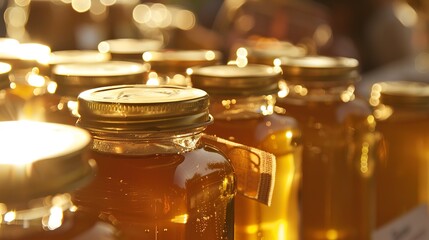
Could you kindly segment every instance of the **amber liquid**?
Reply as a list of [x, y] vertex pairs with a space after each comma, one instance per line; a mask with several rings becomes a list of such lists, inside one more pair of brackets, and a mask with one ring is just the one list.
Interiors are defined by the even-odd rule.
[[77, 193], [77, 203], [97, 211], [103, 217], [117, 223], [125, 239], [178, 240], [208, 240], [233, 239], [233, 200], [235, 192], [235, 179], [232, 167], [227, 159], [212, 147], [201, 145], [195, 150], [181, 154], [166, 154], [143, 156], [127, 156], [93, 152], [92, 156], [98, 163], [98, 172], [94, 180], [90, 185]]
[[235, 206], [235, 238], [240, 240], [265, 239], [273, 240], [288, 239], [298, 239], [299, 212], [298, 207], [298, 198], [299, 160], [293, 137], [287, 138], [287, 132], [293, 135], [297, 135], [296, 123], [291, 118], [277, 115], [269, 115], [246, 119], [238, 119], [228, 120], [215, 117], [215, 122], [206, 129], [206, 133], [210, 134], [246, 145], [255, 147], [267, 151], [276, 155], [277, 163], [274, 192], [271, 206], [270, 207], [237, 194]]
[[107, 222], [99, 220], [97, 215], [85, 210], [78, 209], [76, 212], [64, 212], [63, 221], [61, 226], [55, 229], [50, 229], [42, 226], [42, 220], [41, 218], [36, 226], [31, 221], [26, 226], [11, 224], [0, 225], [0, 239], [5, 240], [63, 240], [113, 240], [122, 239], [121, 235], [113, 225]]
[[373, 166], [371, 152], [371, 134], [368, 124], [368, 117], [370, 110], [364, 102], [357, 100], [345, 103], [340, 101], [324, 102], [301, 102], [284, 99], [277, 104], [286, 109], [286, 113], [299, 121], [302, 131], [303, 150], [302, 165], [302, 178], [300, 194], [301, 200], [301, 239], [308, 240], [324, 239], [328, 240], [335, 239], [360, 240], [369, 239], [373, 216], [371, 214], [373, 207], [371, 200], [371, 176]]
[[382, 138], [377, 165], [376, 178], [377, 194], [376, 198], [377, 202], [376, 222], [377, 228], [397, 218], [420, 205], [421, 204], [429, 204], [429, 116], [427, 112], [420, 110], [419, 115], [410, 116], [410, 112], [403, 114], [398, 108], [391, 117], [386, 120], [377, 122], [377, 130], [381, 133]]

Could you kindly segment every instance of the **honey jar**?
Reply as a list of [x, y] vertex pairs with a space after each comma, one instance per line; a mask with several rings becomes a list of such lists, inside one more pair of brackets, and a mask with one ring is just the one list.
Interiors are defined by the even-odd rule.
[[132, 61], [142, 63], [142, 54], [147, 51], [155, 50], [159, 50], [163, 48], [163, 43], [161, 40], [151, 39], [146, 39], [124, 38], [120, 38], [118, 39], [111, 39], [103, 41], [98, 44], [98, 51], [102, 53], [106, 53], [110, 54], [112, 59], [118, 61]]
[[169, 86], [119, 85], [86, 90], [78, 96], [78, 112], [80, 116], [77, 125], [90, 131], [93, 138], [90, 155], [97, 163], [99, 169], [93, 182], [76, 195], [76, 201], [81, 205], [98, 211], [100, 215], [116, 221], [126, 239], [165, 239], [206, 240], [233, 239], [233, 227], [234, 213], [233, 202], [236, 190], [234, 169], [225, 155], [216, 148], [200, 141], [203, 131], [213, 120], [208, 111], [208, 93], [198, 89]]
[[374, 106], [374, 113], [377, 123], [376, 128], [381, 137], [376, 168], [376, 226], [380, 227], [400, 218], [417, 207], [429, 204], [429, 183], [428, 172], [429, 161], [428, 157], [429, 149], [429, 123], [429, 83], [411, 81], [397, 81], [376, 83], [372, 87], [370, 103]]
[[186, 78], [187, 74], [187, 69], [196, 66], [201, 66], [217, 64], [222, 60], [222, 55], [219, 51], [205, 50], [189, 50], [167, 49], [162, 50], [145, 52], [142, 57], [144, 62], [150, 65], [150, 71], [147, 83], [149, 85], [157, 85], [164, 84], [168, 85], [189, 86], [189, 79]]
[[279, 81], [282, 77], [280, 69], [264, 65], [250, 64], [243, 67], [235, 65], [218, 65], [192, 68], [190, 77], [192, 85], [208, 92], [211, 100], [210, 111], [214, 115], [215, 120], [213, 125], [208, 126], [206, 133], [246, 145], [261, 149], [276, 156], [276, 173], [271, 205], [267, 206], [239, 195], [236, 196], [235, 215], [235, 239], [269, 239], [273, 240], [298, 239], [299, 213], [298, 192], [300, 173], [300, 149], [299, 141], [300, 133], [297, 123], [293, 118], [275, 113], [274, 108]]
[[109, 62], [77, 63], [67, 63], [55, 65], [52, 69], [52, 78], [56, 84], [56, 88], [53, 94], [47, 94], [35, 97], [26, 103], [24, 109], [24, 118], [31, 120], [60, 123], [72, 125], [75, 125], [78, 117], [77, 108], [77, 97], [79, 93], [85, 90], [96, 87], [120, 84], [127, 84], [142, 83], [147, 70], [144, 65], [132, 62], [116, 61], [107, 61]]
[[374, 133], [375, 121], [367, 101], [357, 98], [354, 94], [354, 84], [359, 78], [358, 61], [350, 58], [317, 56], [310, 56], [299, 58], [280, 58], [285, 82], [281, 82], [281, 90], [278, 94], [278, 106], [284, 108], [287, 114], [297, 119], [300, 124], [302, 131], [303, 154], [302, 159], [302, 179], [300, 191], [301, 225], [301, 239], [307, 240], [326, 239], [351, 239], [361, 240], [368, 239], [373, 228], [374, 212], [373, 172], [374, 168]]
[[6, 39], [0, 40], [0, 60], [1, 61], [11, 64], [12, 70], [10, 74], [11, 88], [13, 93], [27, 100], [35, 96], [42, 95], [48, 92], [48, 87], [50, 83], [48, 76], [49, 74], [48, 62], [51, 49], [47, 45], [36, 43], [20, 43], [13, 39]]
[[304, 46], [296, 45], [286, 41], [280, 41], [276, 39], [271, 38], [257, 37], [253, 37], [255, 38], [250, 38], [240, 43], [237, 43], [235, 48], [233, 48], [231, 52], [237, 56], [229, 57], [232, 59], [237, 58], [236, 61], [241, 61], [241, 59], [246, 58], [249, 63], [270, 65], [273, 66], [275, 59], [283, 57], [302, 57], [307, 54], [307, 50]]
[[0, 239], [17, 240], [25, 239], [34, 240], [66, 239], [71, 240], [110, 239], [120, 239], [120, 234], [111, 222], [99, 220], [97, 214], [75, 204], [71, 199], [74, 191], [88, 183], [92, 178], [96, 166], [94, 161], [88, 158], [87, 149], [91, 139], [89, 134], [85, 131], [76, 127], [49, 123], [18, 121], [2, 121], [0, 125], [0, 143], [2, 147], [0, 165]]

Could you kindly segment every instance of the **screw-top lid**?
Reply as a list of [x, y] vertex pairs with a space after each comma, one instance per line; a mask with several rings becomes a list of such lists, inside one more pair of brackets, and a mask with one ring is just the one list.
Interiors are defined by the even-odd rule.
[[157, 131], [187, 129], [205, 126], [212, 122], [208, 109], [209, 100], [207, 93], [199, 89], [191, 88], [184, 88], [176, 86], [149, 86], [141, 84], [139, 85], [131, 85], [111, 86], [87, 90], [80, 94], [78, 98], [78, 110], [80, 117], [77, 124], [82, 127], [90, 130], [114, 132]]
[[9, 88], [10, 85], [9, 74], [12, 68], [11, 69], [11, 65], [6, 63], [0, 62], [0, 90], [3, 89]]
[[142, 61], [142, 54], [147, 51], [154, 50], [158, 50], [163, 47], [163, 43], [161, 40], [149, 39], [139, 39], [124, 38], [120, 39], [112, 39], [100, 42], [98, 46], [98, 50], [103, 53], [110, 53], [113, 59], [119, 60], [130, 59]]
[[429, 83], [425, 82], [411, 81], [388, 81], [384, 82], [377, 83], [378, 87], [373, 87], [373, 91], [375, 90], [379, 91], [380, 101], [382, 103], [390, 105], [422, 106], [427, 107], [429, 106]]
[[49, 46], [37, 43], [19, 43], [16, 39], [0, 38], [0, 61], [8, 63], [12, 65], [14, 70], [19, 69], [27, 68], [38, 67], [43, 69], [45, 64], [47, 64], [51, 50]]
[[58, 84], [57, 92], [61, 95], [76, 97], [79, 93], [85, 90], [97, 87], [122, 84], [133, 84], [142, 83], [144, 78], [143, 74], [147, 72], [147, 68], [142, 64], [132, 62], [118, 61], [108, 61], [110, 62], [88, 63], [80, 63], [60, 64], [55, 66], [52, 71], [53, 79]]
[[56, 194], [69, 192], [83, 185], [91, 178], [93, 170], [94, 163], [86, 158], [85, 152], [90, 142], [90, 135], [85, 131], [76, 127], [51, 123], [16, 121], [0, 122], [0, 144], [3, 148], [0, 152], [0, 202], [5, 203], [17, 203]]
[[18, 58], [18, 54], [19, 46], [20, 44], [18, 40], [10, 38], [0, 38], [0, 59], [4, 61], [5, 60], [14, 59]]
[[110, 60], [110, 55], [106, 53], [102, 53], [96, 50], [66, 50], [62, 51], [55, 51], [50, 54], [49, 63], [51, 65], [55, 65], [69, 63], [85, 63], [104, 62]]
[[323, 83], [335, 83], [342, 82], [349, 83], [355, 81], [359, 77], [358, 70], [359, 62], [355, 59], [351, 58], [339, 57], [313, 56], [306, 56], [308, 57], [292, 58], [280, 58], [283, 75], [286, 81], [291, 82]]
[[222, 57], [221, 53], [217, 51], [207, 50], [161, 50], [157, 51], [148, 51], [143, 54], [143, 60], [151, 65], [151, 70], [167, 73], [172, 72], [185, 74], [187, 68], [204, 65], [211, 65], [217, 63], [219, 63]]
[[236, 65], [216, 65], [197, 68], [193, 68], [190, 76], [192, 84], [194, 87], [203, 89], [210, 94], [254, 95], [271, 94], [278, 91], [278, 81], [282, 79], [281, 69], [265, 65], [250, 64], [244, 67], [240, 67]]

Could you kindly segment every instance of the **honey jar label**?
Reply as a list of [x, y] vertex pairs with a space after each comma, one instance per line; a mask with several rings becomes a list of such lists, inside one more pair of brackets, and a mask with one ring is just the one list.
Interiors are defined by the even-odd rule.
[[276, 166], [276, 159], [274, 155], [258, 149], [233, 142], [217, 137], [210, 135], [204, 134], [201, 140], [216, 147], [220, 150], [230, 159], [237, 177], [237, 189], [238, 193], [267, 205], [270, 206], [274, 187]]
[[375, 231], [372, 235], [372, 240], [425, 240], [429, 239], [429, 217], [428, 208], [426, 204], [424, 204], [419, 206], [395, 220], [385, 225], [379, 229]]

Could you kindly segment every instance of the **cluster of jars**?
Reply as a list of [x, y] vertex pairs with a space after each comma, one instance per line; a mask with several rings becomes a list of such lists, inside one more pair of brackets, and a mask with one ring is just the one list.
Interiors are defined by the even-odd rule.
[[[221, 53], [214, 50], [184, 50], [162, 49], [162, 44], [154, 40], [119, 39], [100, 42], [98, 50], [51, 51], [47, 62], [34, 61], [28, 62], [19, 57], [0, 65], [0, 141], [3, 155], [0, 160], [0, 239], [237, 239], [304, 240], [327, 239], [370, 239], [374, 231], [428, 201], [427, 147], [429, 140], [425, 132], [428, 107], [429, 87], [423, 83], [398, 82], [375, 84], [369, 103], [354, 94], [354, 86], [360, 78], [358, 61], [350, 58], [318, 56], [305, 56], [304, 48], [281, 42], [249, 42], [242, 48], [237, 49], [237, 58], [223, 65]], [[28, 80], [35, 76], [44, 83], [35, 86]], [[16, 84], [14, 76], [22, 75], [23, 84]]]

